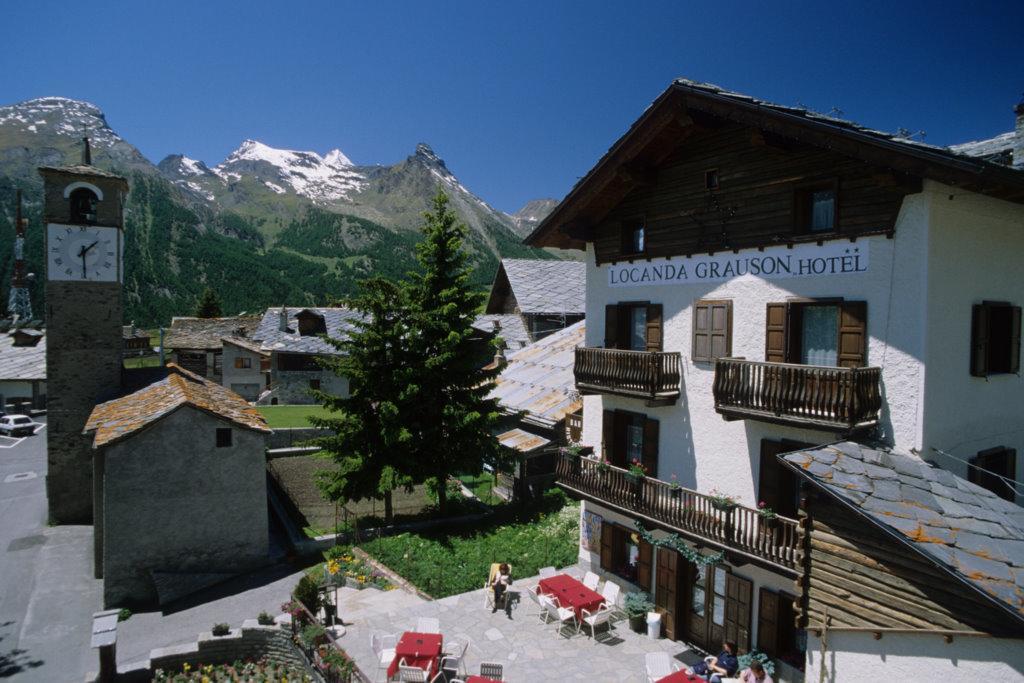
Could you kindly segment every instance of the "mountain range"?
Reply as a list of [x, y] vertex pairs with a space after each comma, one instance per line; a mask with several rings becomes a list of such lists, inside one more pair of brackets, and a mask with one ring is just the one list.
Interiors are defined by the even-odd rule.
[[423, 213], [438, 190], [444, 190], [458, 216], [469, 228], [468, 248], [474, 271], [474, 285], [489, 285], [501, 257], [566, 258], [566, 254], [526, 247], [520, 242], [557, 203], [549, 198], [531, 201], [513, 215], [496, 210], [464, 186], [429, 145], [420, 143], [406, 159], [392, 165], [356, 165], [338, 148], [322, 154], [273, 148], [256, 140], [246, 140], [216, 167], [182, 154], [169, 155], [155, 165], [109, 126], [101, 109], [87, 102], [48, 96], [0, 108], [0, 294], [5, 302], [12, 261], [14, 188], [25, 191], [25, 214], [30, 220], [26, 249], [29, 269], [40, 275], [32, 285], [33, 302], [39, 312], [43, 303], [40, 166], [78, 163], [84, 134], [89, 135], [94, 165], [126, 175], [131, 189], [125, 205], [126, 319], [142, 326], [167, 324], [171, 315], [190, 315], [200, 292], [209, 285], [220, 294], [226, 312], [255, 311], [271, 305], [310, 305], [327, 303], [354, 291], [357, 280], [373, 273], [397, 278], [415, 266], [414, 255]]

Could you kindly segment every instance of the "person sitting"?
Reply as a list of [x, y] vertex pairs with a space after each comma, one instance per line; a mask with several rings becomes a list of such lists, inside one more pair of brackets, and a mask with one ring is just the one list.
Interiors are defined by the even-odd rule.
[[731, 677], [735, 675], [738, 667], [738, 660], [736, 654], [736, 643], [726, 640], [723, 644], [723, 649], [717, 656], [709, 657], [703, 662], [699, 663], [686, 672], [692, 675], [706, 676], [710, 675], [709, 681], [720, 681], [722, 677]]
[[741, 673], [739, 678], [742, 683], [774, 683], [772, 678], [766, 673], [762, 664], [755, 660], [750, 663], [750, 666]]
[[510, 574], [510, 566], [506, 563], [501, 563], [497, 572], [492, 579], [491, 585], [494, 595], [494, 605], [491, 613], [497, 612], [499, 601], [504, 605], [505, 594], [508, 587], [512, 582]]

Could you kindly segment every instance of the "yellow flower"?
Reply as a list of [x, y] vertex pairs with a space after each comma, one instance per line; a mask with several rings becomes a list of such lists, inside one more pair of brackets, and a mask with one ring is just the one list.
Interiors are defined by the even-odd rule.
[[336, 560], [331, 560], [327, 562], [327, 571], [333, 575], [338, 573], [341, 569], [340, 563]]
[[183, 666], [183, 672], [188, 673], [191, 669], [191, 668], [190, 664], [186, 663]]

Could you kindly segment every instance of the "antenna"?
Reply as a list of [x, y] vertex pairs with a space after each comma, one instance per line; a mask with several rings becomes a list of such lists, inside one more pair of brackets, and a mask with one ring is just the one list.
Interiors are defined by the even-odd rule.
[[28, 221], [22, 215], [22, 190], [18, 189], [16, 195], [14, 262], [8, 304], [8, 313], [20, 320], [28, 321], [32, 319], [32, 310], [28, 287], [28, 281], [32, 276], [26, 273], [26, 268], [24, 257], [25, 234]]

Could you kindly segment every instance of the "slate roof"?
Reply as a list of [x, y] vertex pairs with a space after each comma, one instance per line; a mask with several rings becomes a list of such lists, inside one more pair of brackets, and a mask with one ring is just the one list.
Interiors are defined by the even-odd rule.
[[981, 158], [995, 163], [1008, 164], [1013, 163], [1012, 151], [1016, 135], [1016, 131], [1010, 131], [988, 139], [957, 144], [949, 146], [949, 149], [955, 153]]
[[937, 565], [953, 572], [968, 585], [1024, 622], [1024, 508], [1004, 500], [987, 490], [926, 462], [915, 455], [880, 451], [850, 441], [780, 455], [779, 459], [877, 526], [888, 532]]
[[506, 341], [508, 349], [515, 350], [522, 348], [530, 343], [530, 339], [521, 317], [517, 314], [482, 314], [475, 319], [472, 324], [473, 328], [491, 334], [495, 333], [493, 323], [497, 320], [499, 328], [496, 334]]
[[580, 261], [525, 259], [502, 259], [501, 266], [507, 276], [520, 312], [536, 314], [545, 313], [585, 313], [586, 264]]
[[252, 352], [257, 353], [263, 356], [269, 356], [269, 352], [263, 350], [260, 342], [253, 340], [240, 337], [223, 337], [222, 342], [226, 344], [231, 344]]
[[265, 312], [252, 338], [260, 343], [263, 350], [269, 352], [280, 352], [333, 355], [339, 352], [319, 336], [299, 336], [296, 314], [302, 311], [312, 311], [324, 317], [327, 333], [332, 338], [343, 339], [347, 337], [348, 333], [355, 330], [354, 321], [360, 319], [361, 314], [351, 309], [340, 307], [306, 307], [286, 308], [287, 321], [287, 330], [280, 330], [281, 307], [271, 307]]
[[142, 338], [149, 339], [150, 337], [149, 333], [144, 330], [135, 327], [131, 325], [124, 325], [122, 328], [122, 336], [124, 340], [136, 338]]
[[0, 381], [23, 381], [46, 380], [46, 341], [45, 334], [35, 330], [18, 329], [21, 334], [33, 333], [42, 335], [41, 339], [32, 346], [14, 346], [14, 332], [0, 333]]
[[523, 421], [545, 427], [551, 427], [582, 406], [582, 400], [576, 392], [573, 368], [576, 348], [585, 345], [585, 321], [579, 321], [508, 356], [508, 363], [496, 380], [496, 385], [489, 396], [498, 399], [503, 408], [510, 412], [526, 411]]
[[260, 412], [231, 390], [172, 364], [167, 365], [168, 373], [167, 377], [129, 395], [100, 404], [94, 408], [83, 430], [85, 434], [95, 432], [93, 446], [99, 447], [111, 444], [143, 429], [186, 404], [244, 428], [267, 433], [271, 432]]
[[260, 321], [259, 316], [235, 316], [216, 318], [173, 317], [171, 326], [164, 339], [164, 346], [169, 349], [221, 350], [222, 346], [222, 338], [226, 336], [239, 337], [251, 337]]
[[127, 179], [116, 173], [110, 172], [91, 165], [77, 164], [75, 165], [61, 167], [49, 166], [38, 167], [39, 172], [58, 173], [96, 176], [120, 180], [127, 185]]

